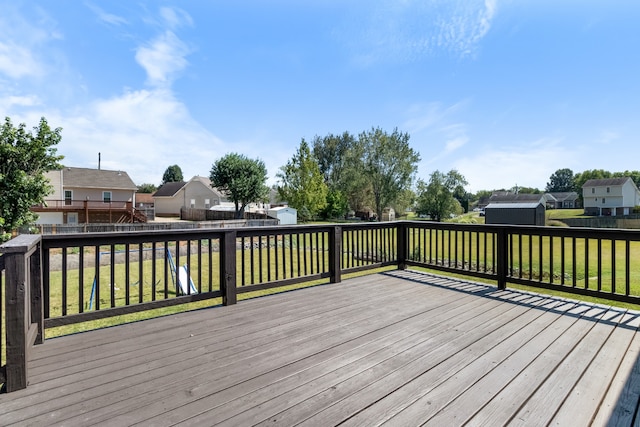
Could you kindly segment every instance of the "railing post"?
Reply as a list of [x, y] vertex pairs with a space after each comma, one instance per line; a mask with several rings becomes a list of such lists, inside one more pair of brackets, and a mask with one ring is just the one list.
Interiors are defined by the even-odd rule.
[[31, 277], [32, 272], [40, 270], [39, 265], [34, 268], [34, 264], [39, 264], [39, 250], [41, 235], [21, 235], [0, 246], [0, 253], [4, 253], [5, 269], [5, 290], [6, 294], [5, 307], [7, 353], [6, 374], [6, 391], [10, 392], [26, 388], [28, 383], [28, 369], [29, 349], [36, 339], [37, 333], [44, 325], [32, 325], [32, 319], [39, 320], [37, 314], [32, 313], [31, 291], [35, 288], [41, 288], [41, 276]]
[[31, 323], [36, 325], [37, 333], [34, 344], [42, 344], [45, 338], [44, 331], [44, 292], [43, 285], [42, 262], [42, 245], [38, 245], [35, 249], [35, 251], [31, 256], [29, 264], [30, 272], [29, 271], [30, 283], [31, 307]]
[[237, 300], [236, 281], [236, 243], [237, 233], [234, 229], [229, 231], [225, 231], [221, 238], [220, 253], [220, 263], [221, 269], [220, 284], [223, 297], [223, 305], [231, 305], [236, 304]]
[[497, 243], [496, 252], [496, 257], [497, 283], [498, 289], [502, 290], [506, 289], [507, 277], [508, 255], [508, 241], [507, 243], [508, 234], [506, 229], [501, 227], [496, 232]]
[[329, 261], [330, 283], [341, 283], [341, 268], [342, 246], [342, 226], [334, 226], [332, 230], [329, 233]]
[[406, 270], [407, 268], [406, 262], [407, 258], [407, 245], [408, 247], [407, 231], [408, 229], [405, 223], [399, 222], [396, 227], [397, 237], [397, 254], [398, 270]]

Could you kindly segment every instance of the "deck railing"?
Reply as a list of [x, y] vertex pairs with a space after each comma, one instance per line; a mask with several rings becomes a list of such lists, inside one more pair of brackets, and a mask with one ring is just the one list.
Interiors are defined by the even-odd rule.
[[314, 281], [339, 283], [342, 275], [387, 266], [414, 266], [495, 280], [501, 289], [512, 283], [640, 304], [640, 232], [631, 230], [613, 230], [455, 224], [399, 221], [395, 222], [279, 227], [269, 227], [48, 235], [23, 235], [0, 246], [0, 268], [4, 273], [5, 296], [0, 295], [0, 308], [5, 324], [0, 347], [3, 357], [0, 377], [9, 392], [26, 386], [29, 348], [43, 339], [44, 329], [191, 302], [219, 298], [223, 304], [235, 304], [238, 294]]

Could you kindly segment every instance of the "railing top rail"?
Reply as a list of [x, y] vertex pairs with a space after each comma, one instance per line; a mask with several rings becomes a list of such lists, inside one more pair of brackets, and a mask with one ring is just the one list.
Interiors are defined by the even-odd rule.
[[640, 230], [634, 229], [599, 228], [577, 227], [559, 227], [505, 224], [468, 224], [422, 221], [397, 221], [404, 222], [410, 225], [422, 228], [443, 229], [447, 230], [464, 229], [471, 231], [491, 231], [504, 230], [513, 234], [524, 234], [550, 236], [558, 236], [581, 237], [613, 239], [636, 240], [640, 240]]
[[0, 253], [25, 253], [29, 252], [36, 247], [41, 240], [43, 236], [35, 234], [33, 235], [28, 235], [21, 234], [10, 240], [0, 245]]

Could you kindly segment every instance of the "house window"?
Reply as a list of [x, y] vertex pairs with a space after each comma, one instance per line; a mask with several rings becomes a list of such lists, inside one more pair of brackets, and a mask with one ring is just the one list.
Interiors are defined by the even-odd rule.
[[595, 188], [592, 188], [591, 191], [593, 195], [595, 192]]
[[104, 191], [103, 194], [103, 202], [106, 203], [110, 203], [112, 200], [112, 195], [111, 191]]
[[64, 193], [64, 204], [66, 205], [70, 205], [72, 204], [73, 194], [72, 190], [65, 190]]
[[190, 199], [190, 208], [195, 208], [195, 199]]
[[605, 201], [605, 198], [602, 198], [602, 202], [604, 205]]
[[210, 199], [205, 199], [205, 204], [204, 202], [205, 208], [205, 209], [209, 209], [210, 207]]
[[609, 193], [610, 193], [610, 187], [607, 187], [606, 192]]

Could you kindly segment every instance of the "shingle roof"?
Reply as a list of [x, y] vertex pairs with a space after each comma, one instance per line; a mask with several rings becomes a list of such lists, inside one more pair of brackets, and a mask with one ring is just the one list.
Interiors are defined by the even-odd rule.
[[135, 190], [138, 188], [126, 172], [109, 170], [71, 167], [66, 167], [62, 170], [63, 178], [63, 185], [67, 188], [86, 188], [107, 189], [130, 190]]
[[178, 182], [169, 182], [162, 185], [153, 195], [153, 197], [171, 197], [175, 195], [181, 188], [183, 188], [186, 183], [183, 180]]
[[611, 186], [618, 185], [622, 185], [632, 178], [626, 177], [622, 178], [618, 178], [596, 179], [591, 179], [585, 182], [582, 188], [588, 187]]
[[546, 193], [551, 196], [556, 200], [559, 201], [566, 201], [567, 199], [571, 200], [573, 199], [574, 200], [578, 198], [578, 194], [575, 192], [556, 192], [552, 193]]

